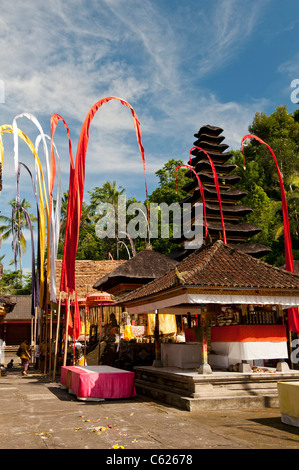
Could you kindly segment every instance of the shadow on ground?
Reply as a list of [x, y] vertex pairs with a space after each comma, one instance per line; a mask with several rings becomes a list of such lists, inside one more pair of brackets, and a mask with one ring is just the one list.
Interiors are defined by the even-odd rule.
[[280, 431], [287, 432], [294, 435], [299, 436], [299, 428], [293, 426], [287, 425], [281, 422], [281, 418], [279, 417], [268, 417], [270, 418], [265, 418], [251, 419], [250, 421], [254, 422], [258, 424], [276, 429]]

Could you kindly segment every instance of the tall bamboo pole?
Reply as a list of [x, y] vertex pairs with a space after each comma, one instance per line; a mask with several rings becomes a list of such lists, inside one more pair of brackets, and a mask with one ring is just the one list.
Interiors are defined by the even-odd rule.
[[74, 306], [71, 307], [73, 307], [72, 310], [72, 314], [73, 330], [73, 367], [75, 364], [75, 319]]
[[294, 369], [294, 367], [292, 359], [292, 333], [290, 329], [289, 331], [289, 347], [290, 353], [289, 351], [290, 357], [291, 370], [292, 369]]
[[33, 344], [34, 346], [33, 339], [33, 320], [34, 320], [32, 316], [31, 319], [31, 335], [30, 344], [31, 358], [31, 362], [34, 363], [34, 349]]
[[45, 312], [45, 336], [46, 352], [45, 357], [44, 370], [44, 374], [48, 373], [47, 372], [47, 366], [48, 348], [48, 307], [46, 303]]
[[31, 335], [30, 344], [32, 347], [33, 343], [33, 317], [31, 317]]
[[155, 327], [154, 331], [155, 345], [155, 358], [152, 365], [155, 367], [162, 367], [161, 354], [160, 335], [159, 316], [159, 310], [155, 310]]
[[52, 368], [52, 343], [53, 325], [53, 304], [51, 301], [50, 310], [50, 323], [49, 342], [49, 376], [50, 376]]
[[[87, 334], [87, 306], [85, 303], [84, 312], [84, 330], [85, 334], [84, 347], [84, 366], [86, 361], [87, 338], [86, 340]], [[87, 298], [86, 301], [87, 303]]]
[[34, 343], [36, 346], [37, 336], [37, 307], [35, 307], [35, 311], [34, 324]]
[[67, 355], [68, 339], [68, 330], [69, 322], [70, 304], [70, 290], [68, 289], [67, 305], [67, 309], [66, 313], [67, 317], [66, 319], [65, 338], [65, 345], [64, 354], [63, 365], [66, 366]]
[[[37, 344], [37, 337], [36, 339], [37, 331], [37, 307], [35, 307], [34, 325], [33, 339], [34, 347], [34, 352], [35, 352]], [[34, 365], [37, 359], [35, 353], [34, 356]]]
[[61, 303], [61, 293], [60, 291], [59, 297], [59, 301], [57, 319], [56, 337], [55, 348], [54, 360], [53, 373], [53, 381], [55, 380], [56, 370], [57, 359], [58, 345], [59, 338], [60, 322]]

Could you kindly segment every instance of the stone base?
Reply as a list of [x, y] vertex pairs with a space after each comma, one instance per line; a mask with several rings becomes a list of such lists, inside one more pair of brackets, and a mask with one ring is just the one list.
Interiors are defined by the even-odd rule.
[[277, 364], [276, 370], [279, 372], [285, 372], [289, 371], [289, 367], [287, 363], [284, 361], [279, 361]]
[[199, 374], [211, 374], [213, 373], [210, 365], [208, 364], [201, 364], [199, 368], [197, 369]]
[[239, 372], [244, 373], [251, 373], [252, 371], [250, 364], [245, 362], [242, 362], [239, 366]]
[[152, 364], [153, 367], [163, 367], [163, 364], [161, 360], [157, 359], [155, 359]]
[[135, 384], [137, 393], [188, 411], [233, 409], [256, 408], [279, 408], [277, 382], [286, 381], [299, 381], [299, 371], [291, 370], [273, 373], [275, 369], [270, 372], [256, 372], [244, 373], [213, 370], [211, 374], [205, 369], [205, 365], [202, 364], [200, 369], [185, 370], [173, 367], [165, 367], [141, 366], [134, 367], [135, 375]]

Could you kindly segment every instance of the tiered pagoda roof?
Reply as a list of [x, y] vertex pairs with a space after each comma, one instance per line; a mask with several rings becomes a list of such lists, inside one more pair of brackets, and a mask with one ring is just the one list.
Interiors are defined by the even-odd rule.
[[[203, 186], [208, 230], [210, 241], [215, 242], [218, 238], [223, 238], [220, 209], [211, 164], [204, 150], [208, 153], [216, 169], [218, 179], [227, 244], [255, 257], [259, 258], [271, 251], [268, 247], [255, 243], [248, 243], [249, 238], [261, 232], [261, 228], [242, 220], [246, 215], [252, 212], [251, 208], [239, 203], [248, 193], [233, 187], [241, 180], [239, 176], [231, 173], [237, 166], [227, 162], [234, 155], [226, 150], [230, 147], [222, 142], [226, 138], [222, 135], [223, 129], [205, 124], [194, 136], [198, 139], [194, 143], [195, 148], [200, 146], [203, 150], [193, 148], [191, 152], [191, 165], [198, 175]], [[188, 171], [185, 175], [191, 179], [182, 189], [190, 194], [180, 204], [190, 203], [192, 207], [191, 219], [193, 227], [198, 223], [195, 219], [195, 204], [203, 202], [197, 179], [192, 171]], [[190, 253], [190, 249], [182, 251], [177, 255], [177, 259], [182, 259]], [[183, 246], [185, 242], [191, 240], [182, 236], [177, 242]]]

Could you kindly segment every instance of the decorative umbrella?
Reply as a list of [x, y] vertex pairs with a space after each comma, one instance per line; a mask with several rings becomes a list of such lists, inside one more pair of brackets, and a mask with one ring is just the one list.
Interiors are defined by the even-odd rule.
[[86, 301], [88, 306], [90, 307], [94, 306], [109, 305], [113, 305], [114, 303], [109, 293], [105, 292], [98, 292], [87, 295]]
[[[94, 307], [100, 307], [100, 337], [101, 335], [102, 329], [103, 311], [103, 307], [106, 306], [113, 306], [114, 304], [113, 300], [111, 298], [110, 294], [106, 292], [96, 292], [86, 296], [87, 308]], [[92, 318], [94, 318], [94, 314], [92, 314]], [[96, 319], [98, 314], [99, 313], [96, 313]]]
[[86, 298], [80, 298], [79, 297], [78, 302], [79, 307], [85, 307], [86, 305]]

